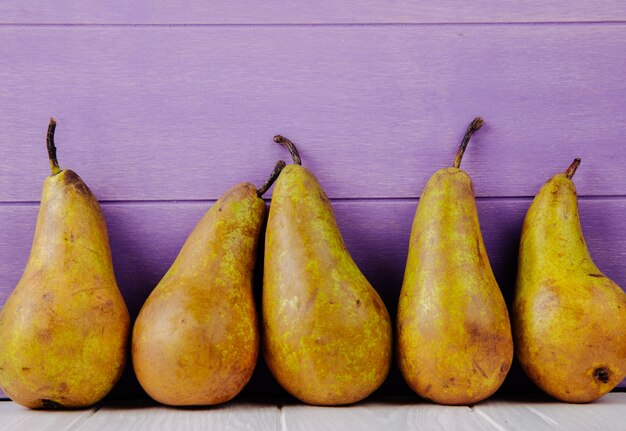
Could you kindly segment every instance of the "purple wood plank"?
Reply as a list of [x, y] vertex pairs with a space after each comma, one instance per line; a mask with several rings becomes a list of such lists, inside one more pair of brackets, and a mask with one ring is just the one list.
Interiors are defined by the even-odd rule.
[[287, 154], [270, 140], [277, 131], [299, 142], [305, 164], [314, 170], [332, 198], [416, 197], [433, 170], [451, 163], [465, 125], [478, 113], [488, 121], [468, 150], [463, 166], [473, 175], [479, 196], [532, 196], [547, 177], [565, 168], [576, 155], [584, 159], [576, 180], [581, 195], [626, 195], [626, 165], [621, 148], [626, 131], [625, 101], [626, 31], [625, 25], [461, 26], [362, 26], [126, 28], [122, 27], [0, 28], [0, 127], [3, 153], [0, 159], [0, 201], [37, 201], [47, 168], [43, 139], [49, 115], [57, 116], [60, 163], [79, 172], [102, 200], [216, 199], [226, 185], [245, 179], [260, 184], [276, 161]]
[[[136, 316], [142, 303], [173, 261], [186, 237], [209, 206], [211, 202], [175, 203], [104, 203], [103, 208], [109, 228], [113, 256], [118, 282], [127, 301], [132, 317]], [[333, 204], [347, 245], [357, 263], [380, 294], [394, 317], [405, 264], [410, 230], [417, 201], [412, 199], [401, 200], [340, 201]], [[583, 228], [592, 254], [600, 269], [622, 286], [626, 288], [626, 198], [615, 199], [581, 198], [580, 206]], [[515, 279], [517, 252], [520, 229], [531, 199], [479, 199], [478, 208], [486, 245], [495, 274], [507, 299], [510, 299]], [[31, 204], [0, 205], [0, 302], [2, 305], [19, 278], [28, 256], [38, 208]], [[279, 390], [262, 366], [247, 393]], [[384, 389], [389, 393], [407, 391], [396, 369]], [[509, 390], [518, 390], [529, 385], [518, 370], [507, 382]], [[138, 393], [130, 374], [118, 390], [118, 394]], [[257, 283], [257, 294], [261, 286]]]
[[592, 2], [543, 1], [539, 0], [508, 1], [482, 0], [470, 2], [460, 0], [420, 1], [371, 1], [353, 2], [345, 0], [327, 0], [303, 2], [280, 0], [271, 2], [218, 0], [209, 2], [198, 0], [191, 0], [172, 2], [150, 2], [115, 0], [104, 2], [92, 0], [77, 2], [66, 1], [46, 2], [28, 0], [0, 2], [0, 15], [2, 23], [68, 23], [159, 24], [166, 23], [189, 24], [212, 24], [355, 23], [430, 23], [453, 22], [500, 22], [593, 21], [626, 20], [626, 6], [620, 0], [596, 0]]

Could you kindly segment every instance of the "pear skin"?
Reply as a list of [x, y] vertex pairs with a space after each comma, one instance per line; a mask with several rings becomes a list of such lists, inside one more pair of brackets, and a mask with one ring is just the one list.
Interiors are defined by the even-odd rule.
[[610, 391], [626, 377], [626, 295], [618, 285], [603, 274], [594, 263], [588, 251], [579, 220], [576, 189], [571, 179], [581, 160], [577, 159], [565, 173], [557, 174], [544, 184], [530, 206], [523, 225], [519, 254], [518, 271], [513, 311], [513, 319], [517, 356], [526, 373], [534, 383], [551, 396], [563, 401], [577, 403], [591, 402]]
[[12, 400], [29, 408], [86, 407], [98, 402], [109, 392], [120, 377], [125, 365], [129, 328], [129, 317], [126, 305], [116, 284], [105, 221], [96, 198], [77, 174], [70, 170], [60, 170], [57, 163], [53, 137], [55, 122], [51, 120], [48, 137], [48, 144], [51, 157], [52, 175], [46, 178], [30, 256], [22, 277], [0, 312], [0, 387]]
[[390, 319], [385, 305], [351, 258], [338, 228], [331, 205], [315, 176], [307, 169], [299, 165], [300, 160], [294, 145], [285, 138], [278, 136], [274, 139], [289, 148], [296, 163], [285, 168], [276, 182], [271, 203], [266, 235], [263, 294], [263, 331], [265, 360], [275, 378], [291, 394], [306, 403], [318, 405], [336, 405], [354, 403], [366, 397], [379, 387], [386, 377], [390, 366], [392, 337]]
[[[133, 364], [139, 382], [150, 396], [161, 403], [174, 406], [219, 404], [228, 401], [238, 394], [248, 382], [254, 370], [259, 350], [259, 335], [257, 315], [253, 295], [253, 278], [259, 235], [266, 215], [266, 205], [261, 196], [268, 186], [258, 191], [251, 183], [240, 183], [228, 190], [207, 212], [189, 236], [172, 266], [144, 303], [134, 326], [132, 344]], [[272, 176], [277, 176], [285, 163], [280, 161]]]
[[454, 167], [439, 170], [431, 177], [422, 193], [414, 219], [405, 274], [400, 296], [397, 319], [398, 340], [397, 353], [399, 368], [410, 387], [422, 397], [441, 404], [459, 405], [476, 403], [490, 396], [500, 387], [511, 365], [513, 354], [513, 344], [507, 308], [492, 271], [481, 234], [472, 183], [469, 175], [459, 168], [462, 154], [473, 132], [482, 126], [482, 120], [477, 118], [468, 129]]

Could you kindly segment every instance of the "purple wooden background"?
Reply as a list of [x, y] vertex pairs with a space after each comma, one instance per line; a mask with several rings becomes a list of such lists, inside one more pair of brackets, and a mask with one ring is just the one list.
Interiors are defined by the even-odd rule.
[[[457, 144], [468, 122], [479, 113], [487, 122], [470, 146], [462, 165], [473, 177], [487, 250], [506, 298], [512, 293], [521, 223], [534, 193], [550, 175], [565, 168], [576, 155], [584, 159], [576, 177], [584, 232], [596, 262], [605, 273], [626, 288], [626, 74], [626, 4], [622, 1], [576, 2], [510, 1], [374, 2], [320, 1], [301, 5], [291, 2], [162, 2], [148, 6], [137, 1], [34, 2], [0, 2], [0, 305], [18, 281], [29, 253], [43, 180], [48, 170], [43, 138], [50, 114], [58, 119], [57, 139], [61, 166], [76, 169], [100, 199], [108, 223], [117, 278], [133, 316], [175, 257], [184, 240], [203, 213], [224, 190], [239, 181], [263, 182], [276, 159], [288, 157], [270, 138], [279, 131], [299, 144], [305, 165], [314, 170], [331, 198], [348, 247], [359, 265], [382, 296], [394, 316], [402, 277], [412, 219], [421, 189], [435, 169], [451, 164]], [[261, 363], [246, 393], [251, 394], [283, 394]], [[530, 389], [529, 382], [515, 368], [504, 387], [512, 392]], [[140, 391], [129, 372], [115, 391], [117, 396], [136, 396]], [[409, 393], [395, 368], [382, 392]]]

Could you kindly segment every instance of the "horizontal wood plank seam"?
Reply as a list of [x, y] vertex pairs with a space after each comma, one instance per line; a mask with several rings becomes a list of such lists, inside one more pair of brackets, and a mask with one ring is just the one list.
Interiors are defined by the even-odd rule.
[[[100, 205], [139, 205], [146, 204], [150, 205], [167, 204], [210, 204], [215, 203], [218, 199], [163, 199], [151, 200], [132, 199], [128, 200], [99, 200]], [[334, 198], [329, 198], [331, 202], [388, 202], [419, 201], [419, 197], [344, 197]], [[535, 198], [533, 196], [477, 196], [476, 201], [529, 201]], [[597, 201], [626, 200], [626, 195], [590, 195], [592, 196], [579, 195], [578, 199], [584, 201]], [[40, 201], [0, 201], [0, 206], [35, 206], [40, 204]], [[265, 202], [270, 203], [272, 197], [263, 199]]]
[[352, 23], [348, 22], [342, 23], [219, 23], [70, 23], [4, 23], [0, 22], [0, 27], [18, 28], [23, 27], [76, 27], [80, 28], [84, 27], [157, 28], [202, 28], [225, 27], [229, 28], [236, 27], [408, 27], [469, 26], [560, 26], [583, 25], [626, 25], [626, 20], [598, 20], [596, 21], [510, 21], [444, 22], [412, 22]]

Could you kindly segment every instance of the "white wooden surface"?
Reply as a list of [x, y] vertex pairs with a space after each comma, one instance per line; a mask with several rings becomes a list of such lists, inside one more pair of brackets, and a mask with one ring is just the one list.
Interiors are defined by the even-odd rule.
[[626, 393], [612, 393], [591, 404], [581, 405], [566, 404], [553, 401], [512, 400], [489, 400], [472, 407], [454, 407], [440, 406], [411, 399], [363, 402], [356, 405], [344, 407], [316, 407], [299, 404], [279, 405], [264, 403], [235, 402], [213, 408], [169, 408], [145, 401], [127, 402], [120, 401], [91, 409], [79, 411], [30, 411], [11, 402], [0, 402], [0, 431], [83, 430], [218, 430], [222, 431], [243, 430], [267, 431], [272, 430], [295, 431], [322, 430], [326, 431], [413, 430], [530, 430], [535, 431], [559, 429], [574, 431], [579, 430], [601, 430], [606, 431], [626, 429]]
[[98, 409], [94, 408], [85, 410], [69, 411], [33, 411], [25, 408], [12, 402], [4, 401], [0, 401], [0, 430], [4, 431], [15, 430], [25, 431], [48, 430], [52, 431], [61, 430], [72, 430], [76, 429], [90, 417], [96, 413]]

